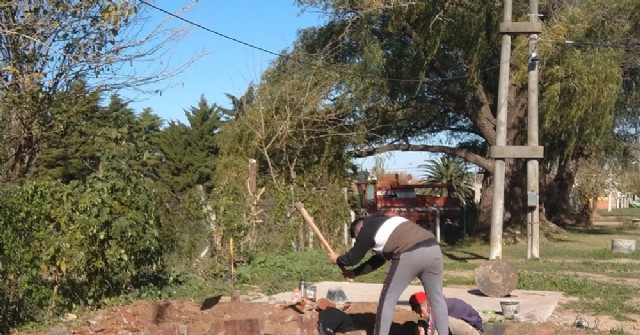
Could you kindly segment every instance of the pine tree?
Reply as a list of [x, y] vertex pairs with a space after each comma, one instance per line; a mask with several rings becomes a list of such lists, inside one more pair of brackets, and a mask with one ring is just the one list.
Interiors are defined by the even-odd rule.
[[158, 144], [161, 154], [162, 164], [158, 166], [158, 175], [176, 192], [183, 191], [196, 185], [203, 185], [208, 192], [213, 188], [213, 178], [216, 158], [218, 154], [218, 146], [215, 139], [224, 118], [224, 109], [214, 104], [210, 105], [202, 96], [198, 105], [185, 110], [185, 114], [189, 123], [188, 126], [179, 121], [171, 121], [158, 138]]

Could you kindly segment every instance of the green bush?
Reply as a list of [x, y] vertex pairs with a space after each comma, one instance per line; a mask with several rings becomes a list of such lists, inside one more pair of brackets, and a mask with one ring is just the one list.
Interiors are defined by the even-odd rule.
[[99, 306], [103, 299], [122, 294], [147, 285], [162, 285], [167, 282], [165, 256], [175, 249], [176, 239], [162, 222], [151, 181], [133, 176], [123, 177], [105, 172], [104, 176], [91, 176], [84, 185], [75, 181], [67, 185], [56, 181], [33, 181], [11, 188], [5, 187], [0, 190], [0, 332], [4, 333], [12, 327], [21, 323], [55, 315], [79, 306]]

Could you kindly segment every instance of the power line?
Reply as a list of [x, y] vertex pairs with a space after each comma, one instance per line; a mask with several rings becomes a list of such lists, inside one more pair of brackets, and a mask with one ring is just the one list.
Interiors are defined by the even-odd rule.
[[266, 49], [249, 43], [219, 32], [187, 19], [156, 6], [144, 0], [139, 0], [139, 2], [175, 18], [194, 26], [227, 39], [231, 40], [235, 42], [261, 51], [273, 55], [282, 57], [286, 57], [288, 56], [275, 52]]
[[[309, 66], [326, 70], [327, 69], [314, 64], [293, 59], [288, 55], [271, 51], [262, 47], [249, 43], [209, 28], [159, 7], [152, 4], [145, 0], [137, 0], [141, 3], [170, 16], [191, 25], [224, 38], [246, 46], [269, 54], [287, 59], [291, 59], [304, 65]], [[471, 74], [464, 74], [466, 75], [453, 76], [436, 79], [430, 79], [426, 78], [422, 79], [404, 79], [372, 76], [366, 75], [364, 76], [373, 79], [397, 82], [417, 83], [421, 82], [432, 83], [468, 78]], [[478, 70], [478, 73], [486, 72], [499, 67], [502, 64], [497, 64]], [[344, 73], [349, 72], [348, 74], [362, 76], [362, 74], [352, 71], [348, 71], [331, 69], [331, 71]]]
[[[326, 67], [321, 67], [315, 64], [292, 59], [289, 55], [272, 51], [254, 44], [246, 42], [223, 33], [221, 33], [196, 22], [192, 21], [152, 4], [145, 0], [137, 0], [141, 3], [170, 16], [191, 25], [211, 33], [232, 41], [257, 50], [279, 57], [286, 59], [291, 59], [295, 61], [311, 67], [327, 70]], [[600, 43], [584, 42], [569, 40], [540, 39], [539, 41], [565, 45], [578, 46], [608, 48], [622, 48], [626, 49], [639, 48], [640, 44], [614, 44]], [[364, 75], [373, 80], [383, 80], [395, 82], [416, 83], [435, 83], [445, 81], [455, 80], [468, 78], [471, 74], [464, 74], [464, 75], [445, 77], [437, 79], [430, 79], [426, 78], [420, 79], [404, 79]], [[331, 69], [331, 71], [345, 74], [362, 76], [363, 74], [350, 71]], [[500, 63], [478, 70], [478, 73], [486, 72], [497, 68], [501, 65]]]
[[584, 42], [569, 40], [562, 40], [544, 39], [540, 39], [541, 42], [546, 42], [556, 44], [561, 44], [573, 46], [585, 46], [589, 47], [608, 48], [620, 48], [627, 49], [640, 48], [640, 44], [616, 44], [602, 43], [588, 42]]

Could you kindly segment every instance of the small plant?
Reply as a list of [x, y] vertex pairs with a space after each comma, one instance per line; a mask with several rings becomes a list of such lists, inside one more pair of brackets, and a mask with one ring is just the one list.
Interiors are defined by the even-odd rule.
[[506, 320], [504, 318], [496, 316], [494, 316], [490, 318], [486, 321], [486, 323], [493, 324], [498, 324], [505, 323]]
[[640, 228], [640, 221], [637, 221], [633, 219], [628, 219], [623, 221], [620, 227], [623, 230], [631, 230]]
[[632, 334], [625, 331], [621, 328], [613, 328], [615, 329], [611, 329], [610, 332], [611, 335], [630, 335]]

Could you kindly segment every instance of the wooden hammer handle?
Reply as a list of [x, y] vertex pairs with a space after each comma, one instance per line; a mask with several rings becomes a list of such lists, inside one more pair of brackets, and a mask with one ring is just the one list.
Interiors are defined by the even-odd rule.
[[303, 203], [297, 201], [294, 205], [297, 210], [301, 213], [304, 219], [311, 227], [320, 240], [323, 245], [328, 252], [333, 253], [335, 252], [333, 250], [323, 235], [317, 227], [314, 222], [312, 218], [308, 213], [304, 207]]

